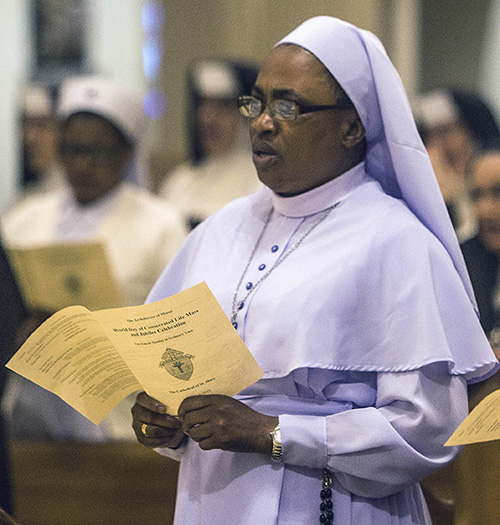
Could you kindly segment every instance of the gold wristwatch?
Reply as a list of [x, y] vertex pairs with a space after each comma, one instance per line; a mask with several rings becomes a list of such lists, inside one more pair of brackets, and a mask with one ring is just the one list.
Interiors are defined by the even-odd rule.
[[281, 438], [280, 425], [278, 424], [273, 431], [269, 432], [271, 436], [273, 445], [272, 446], [272, 451], [271, 455], [272, 461], [277, 462], [282, 462], [282, 445]]

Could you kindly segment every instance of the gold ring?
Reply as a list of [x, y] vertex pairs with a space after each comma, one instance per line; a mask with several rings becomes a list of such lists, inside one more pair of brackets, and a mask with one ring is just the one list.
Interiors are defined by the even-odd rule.
[[141, 427], [141, 431], [144, 436], [147, 437], [148, 437], [147, 430], [148, 425], [145, 423], [143, 423]]

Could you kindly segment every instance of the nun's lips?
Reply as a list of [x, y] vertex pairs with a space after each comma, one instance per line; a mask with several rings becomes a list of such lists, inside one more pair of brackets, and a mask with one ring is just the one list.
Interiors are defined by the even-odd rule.
[[268, 143], [264, 141], [260, 140], [257, 140], [252, 143], [252, 150], [254, 154], [267, 155], [276, 155], [277, 153], [275, 149]]
[[263, 168], [267, 167], [275, 162], [278, 158], [278, 154], [276, 150], [270, 145], [266, 142], [262, 141], [256, 141], [252, 144], [253, 158], [253, 162], [257, 168]]

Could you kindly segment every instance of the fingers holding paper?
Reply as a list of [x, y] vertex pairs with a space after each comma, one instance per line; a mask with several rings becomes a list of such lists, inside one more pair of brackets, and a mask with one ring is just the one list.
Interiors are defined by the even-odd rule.
[[142, 444], [150, 448], [164, 447], [175, 448], [179, 447], [186, 437], [178, 418], [168, 414], [165, 405], [149, 396], [144, 391], [138, 394], [136, 401], [132, 409], [133, 421], [132, 425], [138, 441]]
[[186, 398], [179, 407], [179, 419], [182, 424], [183, 432], [191, 437], [204, 450], [219, 449], [237, 452], [254, 452], [271, 455], [272, 443], [270, 433], [278, 423], [278, 418], [265, 415], [255, 411], [243, 403], [228, 396], [222, 395], [202, 395]]
[[167, 414], [165, 405], [147, 395], [145, 392], [140, 392], [132, 409], [133, 419], [133, 427], [139, 442], [150, 448], [164, 447], [177, 448], [182, 444], [187, 435], [204, 450], [219, 449], [237, 452], [255, 452], [270, 455], [272, 447], [270, 433], [278, 423], [278, 418], [265, 415], [255, 411], [243, 403], [226, 395], [203, 395], [186, 398], [180, 405], [178, 418]]

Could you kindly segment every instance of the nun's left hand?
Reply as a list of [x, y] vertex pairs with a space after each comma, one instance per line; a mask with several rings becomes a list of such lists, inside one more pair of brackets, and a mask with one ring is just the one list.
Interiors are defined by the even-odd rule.
[[267, 416], [256, 411], [239, 401], [224, 395], [201, 395], [187, 398], [180, 405], [178, 414], [184, 432], [192, 438], [203, 450], [218, 449], [236, 452], [253, 452], [271, 455], [272, 445], [272, 439], [270, 433], [278, 424], [278, 417]]

